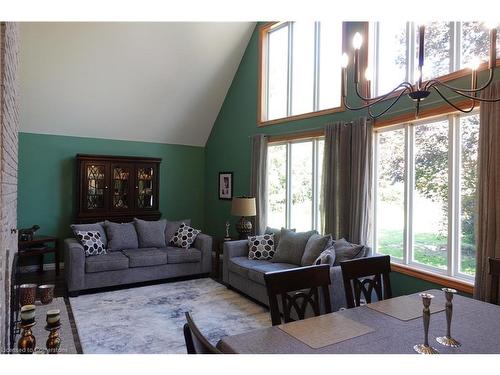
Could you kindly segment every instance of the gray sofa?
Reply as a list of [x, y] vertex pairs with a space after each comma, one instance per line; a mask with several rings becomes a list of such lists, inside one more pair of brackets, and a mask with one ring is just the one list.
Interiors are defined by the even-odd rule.
[[[223, 280], [226, 285], [242, 292], [247, 295], [268, 306], [269, 302], [264, 280], [264, 274], [267, 272], [290, 269], [300, 267], [294, 264], [284, 263], [275, 263], [265, 260], [254, 260], [248, 259], [248, 253], [249, 249], [247, 240], [233, 241], [225, 242], [223, 246]], [[346, 303], [342, 273], [339, 265], [335, 265], [330, 268], [330, 280], [331, 278], [330, 292], [332, 311], [337, 311], [342, 307], [346, 307]], [[371, 249], [368, 247], [364, 247], [364, 251], [363, 256], [371, 256]]]
[[80, 291], [90, 289], [120, 285], [192, 275], [207, 274], [211, 271], [212, 237], [200, 233], [191, 248], [185, 249], [175, 247], [155, 248], [140, 248], [109, 252], [109, 254], [85, 257], [84, 247], [74, 238], [64, 239], [64, 249], [65, 269], [67, 288], [70, 296], [77, 296]]

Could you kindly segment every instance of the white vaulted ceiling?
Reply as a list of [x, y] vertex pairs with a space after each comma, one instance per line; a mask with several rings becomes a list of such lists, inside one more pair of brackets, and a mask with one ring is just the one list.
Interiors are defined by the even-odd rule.
[[159, 23], [21, 23], [21, 131], [26, 132], [204, 146], [239, 64], [254, 27], [255, 23], [210, 23], [167, 22]]

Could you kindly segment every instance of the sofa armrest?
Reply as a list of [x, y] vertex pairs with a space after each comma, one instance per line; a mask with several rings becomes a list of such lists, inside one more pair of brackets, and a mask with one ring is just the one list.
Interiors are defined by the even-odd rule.
[[223, 281], [228, 283], [228, 267], [229, 259], [235, 257], [244, 256], [248, 256], [248, 240], [238, 240], [236, 241], [228, 241], [223, 243]]
[[211, 272], [212, 258], [213, 241], [212, 237], [206, 234], [200, 233], [196, 238], [194, 242], [193, 247], [201, 251], [201, 273], [207, 273]]
[[330, 290], [330, 295], [332, 307], [332, 311], [338, 311], [341, 307], [347, 308], [343, 278], [342, 272], [340, 266], [334, 266], [330, 268], [330, 283], [331, 281]]
[[85, 273], [85, 252], [83, 247], [75, 238], [69, 238], [64, 240], [64, 267], [68, 291], [71, 292], [83, 290]]

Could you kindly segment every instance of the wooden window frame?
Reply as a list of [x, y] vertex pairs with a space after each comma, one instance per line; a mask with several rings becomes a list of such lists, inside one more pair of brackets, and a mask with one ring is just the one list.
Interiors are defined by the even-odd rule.
[[[454, 247], [449, 251], [447, 270], [442, 273], [430, 267], [417, 265], [407, 259], [408, 255], [412, 255], [412, 251], [408, 252], [405, 245], [402, 261], [397, 261], [391, 257], [391, 266], [393, 271], [437, 284], [456, 289], [462, 292], [472, 294], [474, 287], [473, 277], [463, 277], [457, 276], [457, 264], [455, 264], [451, 264], [450, 253], [453, 253], [453, 257], [456, 263], [458, 260], [456, 253], [460, 251]], [[395, 129], [403, 127], [405, 130], [408, 123], [423, 123], [428, 122], [442, 118], [449, 118], [458, 115], [469, 115], [456, 110], [446, 104], [421, 111], [417, 122], [413, 112], [404, 114], [385, 120], [379, 120], [374, 123], [374, 132], [386, 128]], [[376, 166], [377, 154], [376, 145], [374, 145], [374, 180], [373, 184], [374, 194], [373, 204], [375, 208], [376, 178]], [[470, 108], [471, 104], [471, 100], [467, 99], [459, 102], [455, 105], [462, 109]], [[456, 233], [448, 233], [448, 241], [450, 241], [450, 236], [455, 237]], [[374, 241], [376, 236], [376, 231], [374, 227], [373, 235]], [[406, 211], [409, 207], [405, 207], [405, 216], [408, 215]], [[449, 139], [451, 143], [456, 142], [456, 140]], [[449, 155], [450, 159], [455, 157], [454, 153], [453, 155]], [[454, 212], [450, 212], [448, 221], [453, 213]], [[374, 253], [377, 254], [374, 242]], [[455, 119], [454, 122], [453, 127], [457, 126]], [[451, 201], [450, 206], [456, 203]], [[408, 167], [408, 161], [404, 164]], [[480, 107], [477, 101], [476, 106]], [[375, 144], [377, 137], [374, 137]], [[450, 150], [453, 146], [450, 143]], [[377, 214], [374, 209], [374, 216]], [[453, 167], [449, 164], [449, 169]], [[405, 228], [405, 233], [409, 229]], [[408, 149], [404, 152], [408, 153]]]
[[[265, 83], [267, 80], [267, 71], [266, 67], [267, 57], [267, 36], [269, 31], [278, 27], [288, 22], [278, 21], [266, 23], [259, 28], [259, 33], [258, 48], [259, 46], [258, 57], [259, 61], [258, 68], [258, 87], [257, 110], [257, 127], [279, 124], [284, 122], [293, 121], [331, 114], [346, 111], [341, 99], [341, 105], [337, 107], [288, 116], [270, 120], [264, 119], [267, 97], [266, 93], [267, 87]], [[347, 33], [347, 23], [343, 21], [342, 28], [342, 50], [345, 50]], [[341, 91], [341, 87], [339, 86], [339, 92]], [[339, 70], [339, 76], [341, 73]]]

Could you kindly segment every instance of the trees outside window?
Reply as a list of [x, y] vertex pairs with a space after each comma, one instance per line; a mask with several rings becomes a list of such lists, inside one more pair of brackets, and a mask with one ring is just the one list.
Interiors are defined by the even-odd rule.
[[479, 114], [453, 115], [438, 120], [416, 123], [405, 124], [377, 131], [375, 145], [376, 174], [375, 183], [375, 249], [376, 253], [392, 255], [394, 261], [428, 269], [453, 276], [472, 279], [475, 271], [475, 223], [479, 121]]

